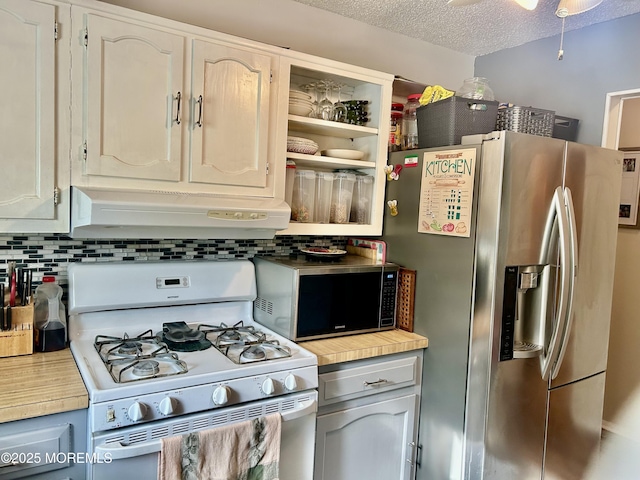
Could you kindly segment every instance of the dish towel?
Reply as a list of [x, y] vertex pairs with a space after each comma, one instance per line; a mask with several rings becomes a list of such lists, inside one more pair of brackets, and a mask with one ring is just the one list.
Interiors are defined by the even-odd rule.
[[163, 438], [158, 470], [160, 480], [279, 480], [279, 461], [281, 437], [281, 417], [278, 412], [264, 417], [184, 435]]

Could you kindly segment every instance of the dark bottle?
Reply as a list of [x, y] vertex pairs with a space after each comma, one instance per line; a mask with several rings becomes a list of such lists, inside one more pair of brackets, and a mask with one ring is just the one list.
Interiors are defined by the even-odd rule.
[[35, 291], [34, 320], [35, 325], [34, 338], [34, 350], [37, 352], [48, 352], [58, 350], [65, 348], [67, 339], [66, 318], [66, 313], [64, 305], [61, 300], [62, 296], [62, 288], [55, 283], [55, 277], [44, 277], [42, 285], [38, 286]]

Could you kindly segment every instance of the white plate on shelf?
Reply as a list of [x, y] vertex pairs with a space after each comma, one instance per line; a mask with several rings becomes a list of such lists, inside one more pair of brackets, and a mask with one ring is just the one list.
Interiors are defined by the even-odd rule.
[[321, 153], [323, 156], [327, 156], [337, 158], [355, 160], [362, 160], [364, 157], [364, 152], [358, 150], [346, 149], [330, 149], [326, 150], [322, 150]]

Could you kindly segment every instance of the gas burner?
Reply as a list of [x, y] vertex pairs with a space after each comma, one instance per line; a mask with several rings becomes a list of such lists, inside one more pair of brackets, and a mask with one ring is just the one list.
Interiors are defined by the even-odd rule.
[[158, 373], [160, 369], [158, 361], [152, 360], [145, 360], [136, 363], [133, 367], [132, 371], [134, 375], [141, 377], [145, 377], [154, 376]]
[[142, 347], [140, 342], [136, 341], [126, 341], [121, 344], [121, 346], [117, 349], [117, 353], [125, 355], [136, 355], [142, 353]]
[[228, 330], [223, 332], [217, 337], [218, 341], [231, 342], [235, 342], [240, 340], [241, 336], [239, 332], [232, 330]]
[[241, 358], [245, 358], [250, 361], [255, 361], [264, 360], [266, 357], [266, 353], [264, 349], [259, 345], [251, 345], [242, 351], [240, 355]]

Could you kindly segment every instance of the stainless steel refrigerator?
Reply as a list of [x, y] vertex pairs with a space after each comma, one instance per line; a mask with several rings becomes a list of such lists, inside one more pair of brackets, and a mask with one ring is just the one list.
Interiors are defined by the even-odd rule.
[[417, 480], [480, 479], [488, 480], [579, 479], [599, 445], [613, 285], [622, 157], [620, 152], [549, 138], [509, 132], [494, 132], [485, 136], [463, 137], [463, 145], [392, 153], [389, 159], [398, 176], [387, 183], [383, 238], [387, 243], [387, 260], [417, 271], [416, 281], [414, 331], [429, 337], [429, 347], [425, 350], [419, 436], [421, 451]]

